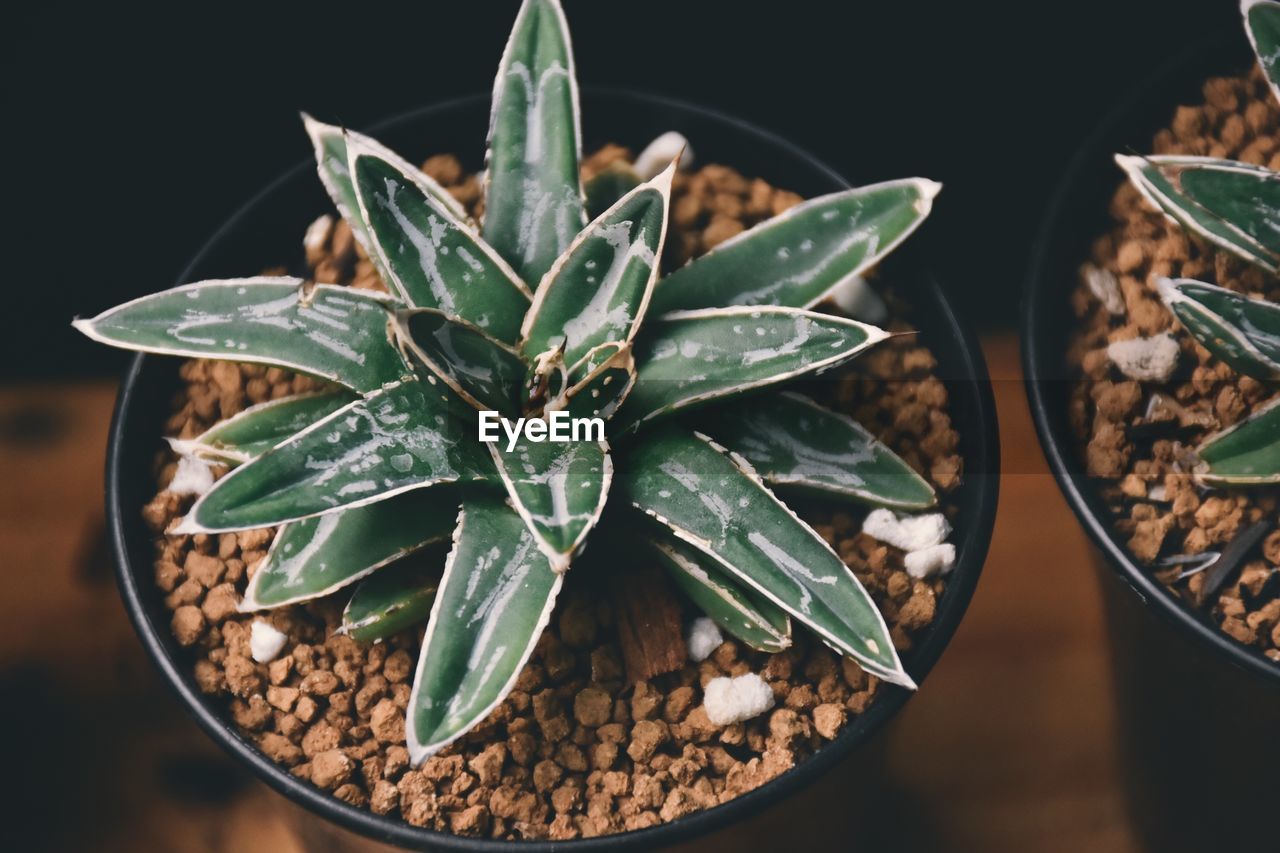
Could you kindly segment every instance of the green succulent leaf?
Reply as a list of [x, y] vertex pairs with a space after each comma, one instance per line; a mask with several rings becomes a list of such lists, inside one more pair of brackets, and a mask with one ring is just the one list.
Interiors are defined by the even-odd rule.
[[240, 610], [245, 611], [267, 609], [325, 596], [431, 543], [447, 540], [453, 529], [460, 497], [455, 489], [428, 489], [403, 493], [385, 501], [305, 519], [282, 526], [248, 584]]
[[796, 308], [739, 306], [732, 308], [676, 312], [648, 322], [636, 345], [637, 380], [618, 416], [620, 429], [633, 429], [650, 419], [686, 408], [792, 380], [836, 366], [889, 336], [884, 330], [851, 320]]
[[885, 623], [870, 596], [828, 544], [766, 488], [743, 459], [727, 454], [703, 436], [673, 429], [647, 435], [629, 451], [626, 465], [618, 473], [624, 499], [802, 622], [833, 648], [856, 659], [867, 670], [893, 683], [915, 687], [900, 663]]
[[515, 350], [471, 325], [455, 320], [435, 309], [416, 309], [397, 313], [395, 322], [396, 334], [408, 361], [423, 371], [429, 382], [437, 377], [468, 403], [477, 408], [512, 413], [519, 408], [519, 394], [526, 370], [525, 364]]
[[452, 195], [432, 179], [368, 136], [336, 126], [323, 123], [303, 112], [302, 117], [305, 128], [312, 142], [319, 176], [340, 214], [352, 229], [352, 233], [378, 268], [385, 281], [389, 277], [374, 247], [366, 222], [362, 217], [355, 189], [349, 169], [348, 142], [358, 143], [388, 161], [399, 165], [406, 171], [415, 175], [415, 180], [423, 190], [433, 195], [459, 219], [466, 219], [465, 211]]
[[412, 378], [388, 386], [337, 411], [218, 481], [190, 510], [179, 530], [190, 533], [253, 529], [385, 500], [402, 492], [444, 483], [494, 481], [493, 466], [468, 425], [453, 413], [457, 405], [449, 393]]
[[560, 406], [574, 417], [597, 417], [607, 420], [617, 411], [634, 385], [636, 372], [630, 343], [607, 343], [596, 347], [570, 371], [569, 380], [571, 384], [564, 395]]
[[791, 620], [785, 610], [739, 582], [712, 559], [691, 546], [671, 536], [655, 537], [647, 541], [677, 584], [700, 609], [720, 627], [752, 648], [769, 653], [782, 651], [791, 645]]
[[577, 83], [567, 24], [558, 0], [524, 0], [503, 54], [494, 87], [489, 130], [483, 229], [484, 239], [507, 260], [526, 283], [537, 284], [585, 223], [579, 163], [581, 149]]
[[1271, 484], [1280, 482], [1280, 397], [1269, 402], [1242, 421], [1207, 438], [1197, 450], [1201, 463], [1195, 473], [1197, 479], [1204, 484], [1220, 486]]
[[542, 283], [524, 320], [521, 349], [527, 355], [541, 353], [563, 344], [565, 361], [572, 365], [602, 343], [630, 341], [643, 319], [655, 281], [665, 239], [667, 213], [674, 162], [661, 175], [633, 190], [585, 228], [557, 261]]
[[383, 266], [389, 271], [388, 286], [411, 306], [433, 308], [472, 324], [503, 341], [515, 342], [532, 296], [507, 263], [445, 205], [416, 182], [417, 169], [411, 173], [372, 152], [368, 147], [353, 141], [348, 146], [351, 173], [354, 177], [361, 216], [368, 226]]
[[1162, 299], [1190, 334], [1204, 347], [1241, 373], [1262, 380], [1280, 378], [1280, 306], [1263, 299], [1254, 299], [1220, 287], [1190, 279], [1161, 279], [1156, 282]]
[[194, 439], [169, 441], [175, 451], [187, 455], [193, 454], [233, 463], [242, 463], [258, 456], [329, 414], [351, 403], [354, 398], [347, 392], [335, 391], [302, 394], [280, 398], [252, 406], [233, 416], [216, 424]]
[[1125, 171], [1130, 181], [1149, 202], [1173, 221], [1210, 242], [1274, 274], [1280, 269], [1280, 174], [1250, 164], [1204, 157], [1166, 155], [1149, 157], [1116, 155], [1116, 161]]
[[1280, 100], [1280, 4], [1271, 0], [1243, 0], [1241, 7], [1246, 26], [1246, 30], [1259, 62], [1270, 83], [1274, 95]]
[[213, 280], [184, 285], [127, 302], [90, 319], [77, 319], [72, 325], [91, 339], [120, 348], [176, 356], [232, 360], [280, 367], [326, 379], [365, 394], [402, 377], [408, 368], [388, 338], [387, 329], [392, 302], [385, 296], [333, 285], [316, 285], [307, 291], [301, 278], [259, 277], [242, 279]]
[[797, 393], [784, 392], [722, 408], [710, 409], [704, 422], [708, 433], [719, 443], [746, 458], [765, 481], [773, 486], [787, 486], [874, 505], [909, 510], [929, 508], [937, 501], [933, 488], [903, 460], [859, 424], [847, 416], [832, 411]]
[[416, 766], [470, 730], [508, 695], [549, 619], [564, 576], [554, 571], [520, 516], [501, 500], [481, 498], [464, 502], [423, 642], [410, 701], [406, 735], [412, 763]]
[[[515, 509], [527, 524], [556, 571], [564, 571], [603, 511], [612, 477], [612, 466], [606, 442], [579, 440], [534, 442], [525, 437], [509, 451], [504, 440], [490, 443], [489, 447]], [[569, 429], [568, 416], [561, 413], [565, 430]]]
[[[372, 574], [357, 585], [344, 611], [340, 631], [363, 643], [378, 642], [427, 621], [438, 587], [440, 572], [414, 560], [406, 560]], [[456, 509], [448, 515], [450, 529], [456, 516]]]
[[611, 207], [620, 199], [643, 182], [629, 163], [615, 161], [607, 166], [585, 183], [584, 187], [587, 213], [591, 219], [597, 218]]
[[928, 217], [941, 184], [913, 177], [848, 190], [808, 200], [724, 242], [661, 280], [653, 291], [654, 312], [742, 305], [771, 305], [807, 308], [815, 305], [842, 284], [866, 271], [890, 253]]

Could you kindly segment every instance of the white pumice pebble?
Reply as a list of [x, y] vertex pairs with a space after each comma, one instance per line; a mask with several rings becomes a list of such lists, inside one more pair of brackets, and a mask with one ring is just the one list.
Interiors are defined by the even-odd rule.
[[1126, 306], [1116, 276], [1110, 271], [1091, 264], [1086, 264], [1081, 267], [1081, 275], [1091, 293], [1100, 301], [1108, 312], [1113, 315], [1122, 315], [1126, 313]]
[[1147, 338], [1142, 337], [1110, 343], [1107, 348], [1108, 357], [1125, 376], [1140, 381], [1167, 382], [1173, 374], [1179, 355], [1179, 346], [1172, 336], [1166, 333]]
[[669, 131], [655, 138], [636, 158], [633, 169], [643, 182], [650, 180], [662, 172], [678, 154], [681, 158], [679, 166], [682, 171], [691, 167], [694, 161], [693, 151], [685, 137], [677, 132]]
[[774, 697], [772, 689], [758, 674], [748, 673], [737, 677], [717, 677], [708, 682], [704, 689], [704, 705], [709, 721], [715, 725], [724, 726], [756, 717], [773, 707]]
[[199, 496], [208, 491], [215, 484], [212, 469], [208, 463], [196, 456], [184, 455], [179, 458], [177, 469], [168, 487], [168, 491], [176, 495], [184, 496], [191, 495]]
[[955, 545], [948, 543], [944, 543], [909, 552], [904, 557], [904, 566], [909, 576], [916, 579], [925, 579], [948, 574], [954, 566], [956, 555]]
[[687, 647], [690, 660], [700, 662], [706, 659], [724, 640], [719, 628], [714, 621], [706, 617], [701, 617], [696, 619], [690, 624], [687, 635]]
[[283, 648], [287, 640], [287, 636], [272, 625], [264, 620], [259, 619], [252, 622], [250, 637], [250, 648], [253, 659], [259, 663], [267, 663], [275, 659]]
[[888, 307], [863, 276], [853, 276], [837, 285], [828, 298], [839, 308], [857, 320], [875, 325], [883, 323], [888, 318]]
[[898, 515], [890, 510], [881, 508], [871, 511], [863, 522], [862, 531], [877, 540], [908, 552], [917, 551], [943, 543], [952, 529], [943, 513], [933, 513], [921, 515]]
[[321, 251], [329, 237], [334, 225], [334, 218], [328, 214], [323, 214], [309, 225], [304, 236], [303, 244], [308, 253]]

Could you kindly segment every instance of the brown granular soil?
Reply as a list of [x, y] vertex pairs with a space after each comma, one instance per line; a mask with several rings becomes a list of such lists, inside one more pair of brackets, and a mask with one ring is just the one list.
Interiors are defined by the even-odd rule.
[[[1224, 633], [1280, 662], [1280, 530], [1273, 531], [1216, 592], [1205, 590], [1206, 571], [1180, 577], [1188, 565], [1169, 562], [1171, 557], [1221, 551], [1240, 531], [1260, 520], [1276, 523], [1277, 488], [1207, 489], [1197, 487], [1189, 473], [1189, 453], [1210, 433], [1239, 422], [1273, 395], [1275, 388], [1241, 375], [1195, 343], [1158, 298], [1153, 281], [1161, 276], [1194, 278], [1280, 302], [1280, 280], [1190, 235], [1153, 210], [1125, 180], [1112, 198], [1113, 228], [1092, 244], [1092, 264], [1115, 274], [1125, 307], [1113, 315], [1082, 280], [1073, 293], [1072, 304], [1079, 323], [1069, 346], [1068, 363], [1083, 381], [1073, 384], [1070, 402], [1071, 427], [1080, 442], [1087, 473], [1096, 483], [1130, 552], [1183, 601], [1208, 611]], [[1213, 78], [1204, 83], [1202, 103], [1177, 107], [1171, 125], [1155, 134], [1152, 149], [1157, 154], [1189, 154], [1235, 159], [1280, 170], [1280, 113], [1259, 68], [1243, 77]], [[1179, 368], [1167, 384], [1126, 379], [1107, 358], [1107, 343], [1168, 332], [1180, 346]]]
[[[706, 660], [647, 682], [626, 684], [611, 609], [589, 572], [570, 572], [554, 617], [512, 693], [482, 725], [415, 771], [405, 747], [404, 717], [419, 645], [420, 628], [367, 647], [336, 633], [347, 594], [254, 616], [236, 612], [244, 585], [271, 542], [272, 529], [220, 535], [165, 536], [192, 501], [162, 490], [142, 512], [156, 535], [155, 578], [172, 613], [172, 633], [191, 652], [196, 682], [205, 693], [226, 698], [231, 719], [268, 757], [344, 801], [421, 826], [472, 836], [567, 839], [643, 828], [724, 802], [775, 778], [812, 754], [876, 699], [880, 681], [829, 650], [797, 626], [793, 648], [771, 657], [727, 640]], [[830, 385], [833, 401], [894, 447], [945, 494], [957, 487], [962, 469], [944, 387], [932, 374], [935, 358], [910, 335], [887, 340]], [[668, 265], [684, 262], [733, 234], [798, 202], [800, 197], [712, 164], [676, 181]], [[830, 510], [805, 513], [874, 595], [901, 651], [931, 622], [946, 580], [913, 581], [902, 568], [902, 553], [859, 533], [861, 512]], [[189, 438], [250, 404], [312, 388], [315, 382], [277, 369], [199, 360], [184, 363], [166, 434]], [[775, 709], [750, 721], [722, 727], [711, 724], [701, 703], [701, 687], [714, 676], [759, 672], [774, 689]], [[306, 260], [314, 278], [362, 287], [382, 286], [344, 224], [338, 221]], [[437, 156], [423, 166], [474, 211], [480, 197], [479, 185], [452, 156]], [[289, 637], [286, 647], [269, 665], [253, 662], [248, 643], [252, 619], [266, 618]], [[175, 459], [167, 453], [157, 460], [156, 481], [162, 489], [174, 475]], [[610, 146], [583, 164], [587, 172], [627, 152]]]

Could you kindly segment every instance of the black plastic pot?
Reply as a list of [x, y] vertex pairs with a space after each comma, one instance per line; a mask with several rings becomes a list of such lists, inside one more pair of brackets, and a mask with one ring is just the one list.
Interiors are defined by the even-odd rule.
[[[120, 392], [110, 438], [106, 492], [107, 515], [121, 593], [147, 651], [205, 731], [275, 789], [320, 816], [369, 837], [416, 849], [491, 850], [586, 850], [651, 848], [666, 845], [745, 819], [824, 774], [867, 740], [904, 705], [910, 694], [892, 688], [811, 759], [775, 781], [729, 803], [651, 829], [602, 838], [564, 843], [514, 843], [464, 838], [422, 829], [348, 805], [296, 778], [264, 756], [235, 730], [222, 703], [201, 695], [191, 676], [191, 658], [174, 642], [159, 592], [152, 579], [152, 539], [138, 513], [155, 491], [150, 469], [176, 384], [176, 361], [142, 356], [133, 361]], [[958, 499], [958, 561], [933, 623], [904, 662], [919, 682], [938, 659], [961, 619], [978, 580], [993, 525], [997, 497], [998, 447], [995, 413], [983, 360], [975, 340], [958, 322], [937, 282], [914, 266], [900, 263], [892, 274], [894, 284], [914, 305], [912, 321], [938, 357], [968, 473]], [[846, 187], [842, 177], [787, 141], [738, 120], [680, 102], [622, 91], [590, 90], [582, 94], [587, 150], [613, 139], [640, 146], [662, 131], [675, 129], [689, 137], [701, 162], [722, 162], [808, 196]], [[270, 185], [224, 224], [182, 274], [180, 281], [250, 274], [288, 259], [308, 222], [331, 207], [309, 162], [303, 162]], [[379, 139], [414, 159], [435, 152], [457, 152], [479, 167], [487, 124], [487, 97], [472, 97], [414, 111], [371, 129]], [[905, 253], [918, 256], [921, 245], [916, 241]]]
[[1110, 228], [1108, 204], [1124, 177], [1111, 158], [1115, 152], [1148, 152], [1155, 131], [1169, 124], [1176, 105], [1201, 101], [1200, 87], [1208, 77], [1242, 73], [1253, 59], [1241, 27], [1235, 27], [1176, 57], [1128, 96], [1082, 145], [1063, 175], [1038, 233], [1024, 296], [1022, 360], [1033, 419], [1050, 466], [1071, 507], [1099, 550], [1098, 566], [1111, 641], [1123, 763], [1134, 821], [1152, 851], [1275, 849], [1274, 805], [1276, 770], [1280, 765], [1280, 739], [1274, 736], [1275, 721], [1280, 718], [1280, 665], [1222, 633], [1205, 614], [1174, 596], [1129, 554], [1093, 484], [1085, 474], [1079, 447], [1069, 427], [1067, 408], [1072, 379], [1066, 365], [1066, 351], [1073, 327], [1068, 299], [1093, 239]]

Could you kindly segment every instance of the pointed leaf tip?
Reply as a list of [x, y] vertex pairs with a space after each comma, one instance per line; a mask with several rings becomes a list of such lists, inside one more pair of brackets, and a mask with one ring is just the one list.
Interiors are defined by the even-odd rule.
[[444, 483], [491, 481], [495, 476], [491, 460], [474, 439], [471, 430], [451, 409], [451, 399], [443, 390], [413, 379], [394, 383], [329, 415], [256, 459], [232, 471], [196, 502], [183, 522], [184, 530], [219, 532], [265, 527], [344, 509], [372, 504], [405, 492]]
[[646, 436], [630, 449], [627, 466], [620, 472], [618, 485], [626, 502], [707, 556], [817, 633], [826, 643], [857, 660], [868, 671], [891, 682], [915, 687], [903, 668], [885, 623], [871, 596], [828, 544], [758, 480], [753, 470], [737, 456], [725, 452], [704, 436], [677, 429], [666, 429]]
[[95, 341], [126, 349], [168, 355], [229, 360], [276, 366], [329, 380], [366, 394], [402, 377], [407, 367], [387, 339], [386, 328], [391, 300], [385, 295], [322, 283], [308, 288], [302, 279], [285, 277], [257, 277], [244, 279], [212, 280], [184, 285], [132, 300], [88, 320], [78, 319], [74, 327]]
[[382, 502], [289, 523], [278, 531], [266, 555], [251, 578], [240, 606], [241, 612], [268, 609], [328, 595], [429, 544], [447, 540], [453, 530], [459, 499], [458, 492], [447, 488], [418, 490], [398, 495]]
[[1258, 61], [1268, 79], [1274, 96], [1280, 101], [1280, 4], [1269, 0], [1243, 0], [1240, 5], [1246, 31]]
[[433, 603], [409, 701], [405, 740], [415, 767], [469, 731], [492, 711], [510, 692], [550, 618], [564, 576], [554, 572], [523, 521], [510, 506], [498, 499], [479, 498], [466, 501], [458, 517], [453, 544]]
[[1194, 472], [1195, 478], [1203, 484], [1226, 487], [1270, 484], [1280, 482], [1280, 397], [1263, 405], [1243, 420], [1206, 438], [1196, 450], [1201, 463]]
[[540, 281], [585, 223], [583, 191], [580, 178], [581, 137], [577, 82], [568, 28], [561, 5], [553, 0], [527, 0], [521, 5], [503, 53], [493, 89], [486, 162], [483, 237], [511, 264], [524, 281], [532, 285]]
[[477, 326], [500, 340], [514, 343], [532, 295], [510, 267], [439, 196], [450, 194], [419, 170], [388, 157], [385, 152], [363, 140], [351, 139], [347, 144], [348, 168], [360, 215], [367, 226], [373, 248], [388, 276], [387, 284], [411, 306], [436, 309]]
[[563, 345], [566, 364], [574, 365], [600, 344], [630, 341], [640, 327], [648, 308], [665, 242], [673, 170], [667, 169], [657, 177], [632, 189], [579, 233], [547, 273], [523, 322], [521, 351], [528, 357]]
[[877, 506], [919, 510], [935, 505], [937, 498], [931, 485], [895, 453], [853, 419], [829, 409], [800, 394], [786, 391], [737, 404], [710, 409], [705, 421], [709, 433], [729, 449], [742, 455], [767, 483]]
[[1156, 282], [1158, 293], [1172, 313], [1196, 341], [1239, 372], [1264, 382], [1280, 378], [1280, 306], [1262, 299], [1254, 299], [1227, 289], [1191, 279], [1160, 278]]
[[1147, 202], [1173, 222], [1204, 240], [1270, 272], [1280, 270], [1280, 174], [1252, 164], [1207, 157], [1183, 155], [1154, 155], [1147, 157], [1117, 154], [1115, 160]]
[[636, 382], [617, 416], [619, 430], [635, 429], [647, 421], [684, 409], [793, 380], [837, 366], [890, 336], [880, 328], [844, 318], [798, 308], [737, 306], [728, 308], [673, 312], [648, 323], [636, 346]]
[[807, 200], [733, 237], [662, 279], [653, 292], [653, 311], [662, 312], [738, 305], [812, 307], [847, 281], [874, 266], [911, 235], [927, 217], [940, 185], [924, 179], [908, 178], [846, 190]]

